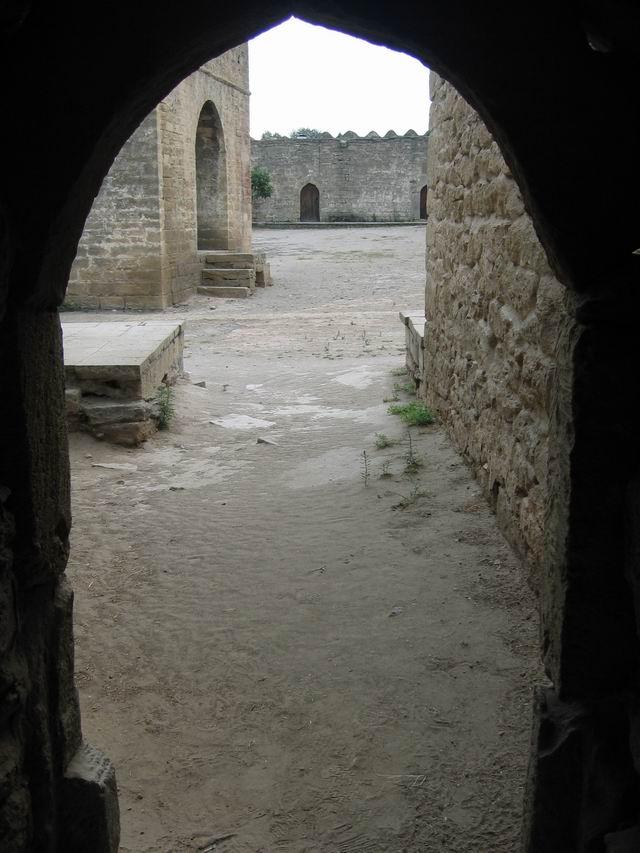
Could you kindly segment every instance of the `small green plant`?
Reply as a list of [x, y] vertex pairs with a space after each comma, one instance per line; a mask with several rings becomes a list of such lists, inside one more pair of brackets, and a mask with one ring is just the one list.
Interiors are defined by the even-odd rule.
[[362, 464], [361, 477], [363, 481], [365, 487], [367, 487], [370, 475], [368, 457], [366, 451], [362, 451]]
[[158, 429], [162, 430], [167, 429], [174, 414], [174, 409], [172, 397], [172, 389], [167, 385], [164, 384], [159, 387], [156, 395], [157, 411], [157, 419]]
[[390, 470], [391, 460], [386, 460], [382, 465], [381, 472], [379, 476], [380, 479], [383, 479], [392, 477]]
[[273, 190], [273, 186], [271, 176], [267, 169], [260, 166], [255, 166], [251, 172], [251, 181], [252, 197], [254, 200], [259, 199], [265, 199], [271, 197]]
[[402, 385], [402, 390], [407, 394], [412, 395], [416, 395], [416, 388], [414, 382], [410, 381]]
[[414, 474], [423, 463], [421, 458], [414, 453], [412, 438], [410, 428], [407, 431], [407, 450], [404, 456], [406, 465], [404, 470], [406, 474]]
[[394, 390], [392, 396], [383, 398], [383, 402], [386, 403], [390, 403], [399, 401], [399, 397], [398, 393]]
[[401, 496], [400, 501], [392, 506], [392, 510], [403, 510], [411, 506], [420, 498], [425, 496], [425, 492], [421, 490], [416, 484], [407, 496]]
[[435, 417], [433, 413], [426, 404], [420, 401], [414, 401], [405, 404], [391, 405], [388, 410], [389, 414], [399, 415], [404, 422], [410, 426], [421, 425], [428, 425], [435, 422]]
[[383, 449], [392, 446], [395, 442], [386, 435], [387, 434], [381, 433], [376, 433], [375, 446], [378, 449]]
[[400, 368], [395, 368], [391, 370], [391, 375], [394, 376], [405, 376], [407, 375], [407, 371], [406, 367], [398, 367]]

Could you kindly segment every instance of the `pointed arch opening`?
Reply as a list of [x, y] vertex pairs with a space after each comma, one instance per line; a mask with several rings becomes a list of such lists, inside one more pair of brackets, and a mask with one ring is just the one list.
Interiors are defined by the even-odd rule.
[[420, 191], [419, 210], [419, 218], [423, 220], [427, 220], [427, 204], [428, 186], [424, 185]]
[[207, 101], [202, 108], [197, 125], [195, 146], [197, 213], [197, 249], [202, 250], [228, 249], [228, 226], [227, 171], [223, 128], [218, 112], [212, 101]]
[[300, 195], [300, 222], [320, 222], [319, 190], [316, 185], [308, 182], [301, 190]]

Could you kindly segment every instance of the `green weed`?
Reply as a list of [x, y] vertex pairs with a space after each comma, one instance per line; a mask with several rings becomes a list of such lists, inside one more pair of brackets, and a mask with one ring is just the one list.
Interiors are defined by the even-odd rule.
[[362, 457], [362, 464], [361, 477], [363, 481], [364, 486], [367, 487], [370, 475], [368, 457], [366, 451], [363, 451], [361, 455]]
[[388, 410], [389, 414], [399, 415], [404, 422], [410, 426], [434, 424], [435, 420], [435, 416], [425, 403], [420, 401], [414, 401], [404, 404], [391, 405]]
[[409, 429], [407, 431], [407, 450], [404, 456], [406, 464], [404, 471], [407, 474], [414, 474], [423, 463], [421, 458], [414, 452], [411, 433]]
[[375, 446], [378, 449], [383, 449], [392, 446], [395, 442], [391, 439], [385, 434], [381, 433], [376, 433]]
[[390, 470], [391, 461], [387, 460], [382, 464], [382, 468], [379, 477], [381, 479], [389, 478], [393, 476]]
[[407, 496], [401, 496], [400, 501], [392, 506], [392, 510], [403, 510], [413, 505], [419, 498], [423, 497], [427, 494], [416, 485]]
[[157, 413], [157, 421], [158, 429], [162, 430], [167, 429], [174, 414], [174, 409], [172, 397], [172, 389], [167, 385], [164, 384], [159, 387], [156, 395]]

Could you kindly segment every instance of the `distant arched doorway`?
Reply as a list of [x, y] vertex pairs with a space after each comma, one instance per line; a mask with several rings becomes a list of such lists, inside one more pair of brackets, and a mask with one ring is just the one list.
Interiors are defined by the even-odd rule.
[[420, 194], [420, 202], [419, 213], [420, 219], [427, 220], [427, 200], [428, 186], [426, 185], [421, 188]]
[[305, 221], [316, 222], [320, 222], [319, 203], [319, 190], [314, 184], [308, 183], [302, 189], [300, 193], [300, 221], [305, 222]]
[[218, 112], [212, 101], [207, 101], [202, 108], [198, 122], [195, 145], [197, 212], [197, 246], [199, 250], [228, 248], [227, 185], [226, 160], [223, 130]]

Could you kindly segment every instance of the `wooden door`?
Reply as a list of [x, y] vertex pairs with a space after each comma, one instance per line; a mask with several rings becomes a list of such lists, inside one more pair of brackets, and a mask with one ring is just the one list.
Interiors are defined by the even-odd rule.
[[309, 183], [303, 187], [300, 193], [300, 221], [316, 222], [320, 222], [319, 207], [319, 189], [313, 184]]
[[426, 184], [420, 191], [420, 219], [427, 219], [427, 198], [428, 188]]

